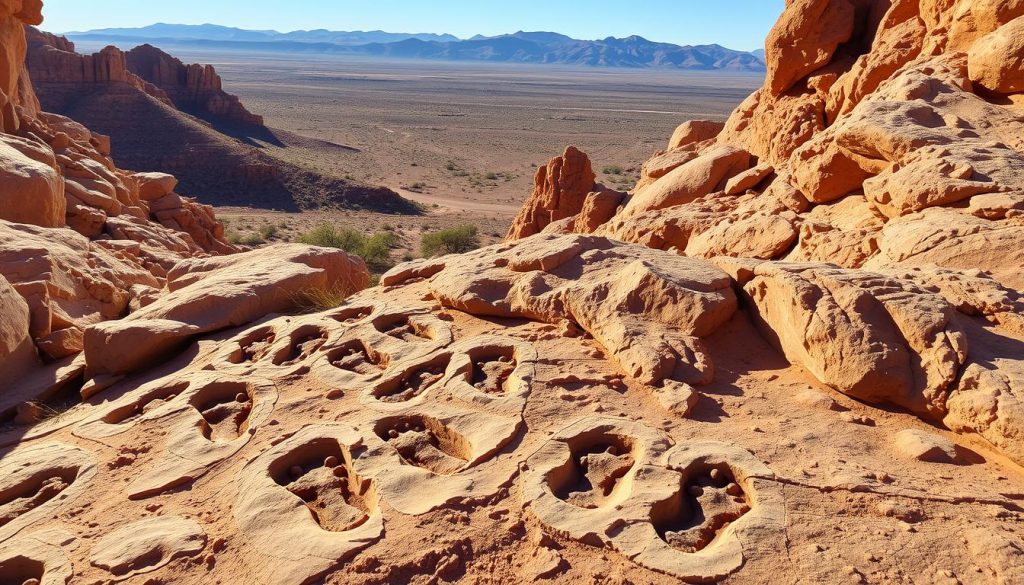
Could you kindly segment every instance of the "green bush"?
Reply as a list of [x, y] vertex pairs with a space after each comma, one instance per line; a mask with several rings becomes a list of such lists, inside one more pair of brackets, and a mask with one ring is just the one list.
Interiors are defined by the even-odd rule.
[[371, 272], [384, 272], [391, 268], [394, 264], [390, 257], [390, 250], [399, 244], [399, 235], [389, 232], [380, 232], [369, 237], [351, 228], [338, 228], [330, 224], [325, 223], [299, 236], [298, 241], [304, 244], [341, 249], [345, 251], [359, 256], [363, 258]]
[[260, 234], [256, 233], [251, 233], [246, 235], [241, 238], [241, 244], [248, 246], [258, 246], [267, 242]]
[[607, 175], [623, 175], [624, 170], [621, 166], [615, 165], [608, 165], [610, 166], [605, 166], [602, 170], [603, 173]]
[[269, 240], [273, 238], [277, 235], [278, 230], [278, 226], [273, 224], [266, 224], [260, 228], [259, 233], [261, 237], [265, 240]]
[[477, 227], [469, 224], [456, 227], [442, 230], [422, 235], [421, 243], [421, 252], [424, 257], [432, 257], [442, 255], [468, 252], [480, 247]]

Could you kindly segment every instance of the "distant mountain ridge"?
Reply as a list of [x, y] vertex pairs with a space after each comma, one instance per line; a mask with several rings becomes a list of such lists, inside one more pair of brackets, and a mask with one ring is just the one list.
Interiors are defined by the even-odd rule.
[[355, 45], [396, 42], [413, 38], [421, 40], [444, 42], [459, 41], [457, 37], [447, 34], [417, 33], [392, 33], [381, 31], [330, 31], [325, 29], [296, 31], [285, 33], [272, 30], [250, 30], [211, 24], [189, 25], [159, 23], [139, 28], [112, 28], [66, 33], [67, 37], [100, 37], [155, 40], [160, 39], [247, 42], [262, 42], [285, 41]]
[[246, 30], [216, 25], [189, 25], [155, 24], [146, 27], [109, 29], [67, 33], [68, 37], [78, 41], [122, 42], [151, 42], [164, 45], [173, 44], [229, 49], [297, 53], [320, 53], [351, 54], [397, 58], [572, 65], [605, 67], [654, 68], [697, 70], [722, 70], [760, 72], [765, 70], [763, 58], [754, 53], [733, 50], [717, 45], [684, 46], [651, 41], [639, 36], [593, 40], [581, 40], [553, 32], [524, 32], [488, 37], [480, 35], [464, 40], [448, 34], [416, 33], [392, 33], [381, 31], [335, 31], [321, 30], [288, 32]]

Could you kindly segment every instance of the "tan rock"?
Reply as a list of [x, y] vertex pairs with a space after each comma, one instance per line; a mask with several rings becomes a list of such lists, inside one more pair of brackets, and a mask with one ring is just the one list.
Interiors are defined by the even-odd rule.
[[954, 309], [939, 296], [931, 294], [909, 282], [866, 272], [843, 270], [825, 265], [777, 264], [763, 263], [755, 268], [755, 278], [743, 287], [767, 338], [784, 352], [789, 360], [806, 368], [821, 381], [841, 392], [865, 401], [898, 405], [935, 420], [943, 417], [951, 387], [967, 357], [967, 337], [953, 318]]
[[701, 120], [690, 120], [677, 127], [669, 141], [668, 150], [670, 151], [696, 143], [702, 142], [716, 138], [724, 127], [724, 123], [719, 121]]
[[737, 195], [755, 187], [774, 172], [774, 168], [770, 165], [766, 164], [760, 164], [744, 172], [739, 174], [732, 178], [726, 183], [725, 190], [725, 195]]
[[195, 520], [169, 516], [159, 516], [130, 523], [110, 532], [96, 543], [92, 551], [91, 562], [94, 566], [104, 569], [114, 576], [121, 579], [156, 571], [174, 560], [197, 555], [205, 548], [207, 537], [200, 525]]
[[0, 377], [7, 379], [18, 377], [36, 365], [38, 361], [29, 332], [30, 318], [28, 306], [23, 298], [15, 291], [4, 277], [0, 274]]
[[971, 80], [988, 90], [996, 93], [1007, 94], [1024, 92], [1024, 17], [1018, 17], [975, 42], [968, 54], [968, 69]]
[[18, 223], [24, 223], [50, 227], [63, 226], [66, 206], [63, 181], [57, 170], [56, 160], [47, 147], [34, 142], [7, 135], [0, 134], [0, 219]]
[[173, 192], [178, 183], [177, 179], [171, 175], [163, 173], [136, 173], [133, 176], [138, 183], [139, 189], [139, 197], [144, 201], [153, 201]]
[[626, 204], [623, 213], [629, 215], [662, 209], [691, 202], [725, 186], [725, 182], [749, 168], [750, 156], [746, 151], [730, 147], [720, 147], [707, 151], [699, 157], [677, 168], [654, 183], [638, 191]]
[[787, 8], [773, 28], [766, 41], [766, 59], [768, 71], [765, 86], [774, 96], [782, 95], [811, 73], [827, 64], [838, 47], [850, 39], [854, 31], [855, 6], [848, 0], [793, 0], [787, 3]]
[[895, 434], [894, 441], [895, 446], [904, 456], [923, 461], [934, 463], [954, 463], [960, 460], [956, 446], [953, 442], [933, 433], [914, 429], [906, 429]]
[[122, 374], [154, 366], [198, 335], [246, 324], [268, 314], [296, 310], [311, 302], [317, 291], [355, 292], [367, 286], [369, 277], [363, 261], [338, 250], [289, 244], [272, 246], [256, 251], [229, 256], [181, 261], [168, 275], [167, 294], [121, 321], [95, 325], [85, 331], [85, 357], [91, 374]]

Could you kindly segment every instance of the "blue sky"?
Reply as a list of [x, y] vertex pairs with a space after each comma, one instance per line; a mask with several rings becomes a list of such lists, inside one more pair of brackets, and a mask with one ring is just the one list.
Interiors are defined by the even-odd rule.
[[381, 29], [391, 32], [421, 32], [450, 33], [463, 38], [476, 34], [493, 35], [525, 30], [548, 30], [586, 39], [637, 34], [653, 40], [681, 44], [717, 43], [740, 50], [751, 50], [761, 47], [766, 34], [783, 9], [784, 0], [502, 0], [298, 0], [45, 0], [46, 31], [61, 32], [99, 28], [142, 26], [159, 22], [194, 24], [211, 23], [243, 28], [288, 31], [300, 29], [365, 30]]

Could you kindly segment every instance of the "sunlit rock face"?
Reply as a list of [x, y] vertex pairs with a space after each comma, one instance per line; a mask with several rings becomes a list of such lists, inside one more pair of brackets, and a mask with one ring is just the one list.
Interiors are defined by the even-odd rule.
[[[22, 72], [26, 23], [39, 23], [39, 3], [0, 1], [3, 133], [0, 137], [0, 494], [0, 576], [16, 583], [115, 582], [130, 579], [177, 583], [703, 582], [1015, 583], [1024, 570], [1020, 531], [1024, 454], [1024, 177], [1020, 34], [1024, 3], [989, 0], [792, 0], [766, 41], [767, 81], [725, 121], [686, 121], [644, 166], [636, 188], [623, 194], [597, 184], [588, 156], [572, 147], [539, 170], [532, 195], [503, 243], [465, 254], [402, 263], [371, 288], [363, 262], [340, 251], [289, 244], [237, 253], [208, 208], [178, 195], [172, 175], [119, 170], [107, 157], [109, 142], [69, 119], [42, 113]], [[44, 70], [57, 78], [97, 72], [51, 54]], [[155, 100], [182, 71], [159, 60], [150, 82]], [[216, 87], [207, 73], [187, 71], [185, 87]]]

